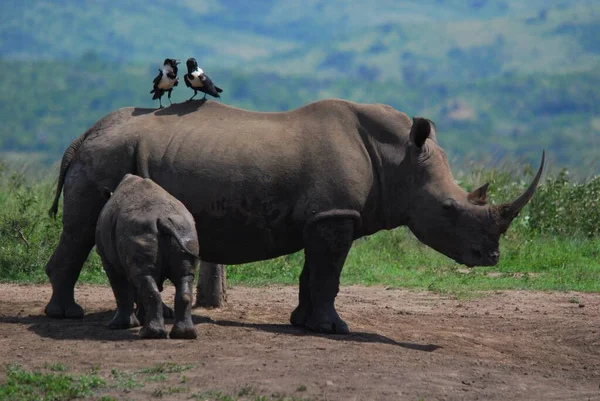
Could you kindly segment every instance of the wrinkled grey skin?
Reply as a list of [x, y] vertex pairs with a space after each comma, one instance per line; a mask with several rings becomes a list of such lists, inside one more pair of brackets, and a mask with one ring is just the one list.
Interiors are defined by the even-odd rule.
[[163, 304], [160, 294], [165, 278], [175, 284], [175, 321], [169, 337], [192, 339], [197, 337], [191, 317], [192, 287], [198, 260], [199, 246], [193, 217], [181, 202], [174, 198], [151, 180], [127, 173], [102, 210], [98, 219], [95, 234], [97, 251], [101, 258], [116, 299], [117, 311], [109, 326], [115, 329], [135, 327], [140, 324], [133, 311], [136, 293], [138, 303], [143, 311], [143, 326], [139, 333], [142, 338], [167, 338], [163, 315]]
[[487, 205], [486, 184], [470, 194], [460, 188], [453, 178], [444, 152], [437, 142], [434, 123], [422, 118], [411, 119], [405, 114], [382, 104], [360, 104], [333, 99], [315, 102], [290, 112], [262, 113], [237, 109], [212, 101], [195, 101], [178, 104], [161, 111], [127, 108], [116, 111], [100, 120], [67, 149], [63, 158], [55, 202], [50, 210], [55, 213], [64, 181], [63, 230], [59, 244], [46, 267], [54, 291], [45, 313], [53, 317], [81, 317], [84, 311], [74, 301], [73, 289], [82, 265], [94, 243], [93, 236], [96, 218], [103, 204], [100, 188], [114, 187], [127, 172], [152, 179], [184, 204], [195, 218], [201, 248], [200, 259], [220, 264], [238, 264], [272, 258], [305, 249], [305, 264], [300, 277], [299, 303], [291, 317], [292, 324], [323, 332], [347, 333], [348, 327], [335, 311], [334, 302], [339, 289], [339, 278], [345, 259], [354, 239], [403, 225], [408, 226], [422, 242], [466, 265], [495, 265], [499, 257], [499, 238], [534, 192], [539, 180], [539, 173], [527, 191], [513, 202], [497, 206]]

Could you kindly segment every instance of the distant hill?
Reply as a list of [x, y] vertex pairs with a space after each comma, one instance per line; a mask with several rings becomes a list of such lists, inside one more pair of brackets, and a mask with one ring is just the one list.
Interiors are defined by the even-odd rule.
[[[0, 81], [0, 151], [49, 152], [57, 158], [72, 139], [103, 115], [121, 106], [153, 106], [149, 93], [153, 76], [164, 57], [196, 57], [209, 75], [225, 89], [222, 102], [256, 110], [285, 110], [325, 97], [339, 97], [354, 101], [387, 103], [411, 115], [424, 115], [437, 121], [441, 141], [452, 157], [476, 159], [523, 158], [536, 163], [542, 146], [549, 150], [552, 164], [589, 174], [600, 173], [597, 151], [600, 145], [600, 2], [596, 0], [410, 0], [406, 1], [376, 0], [371, 2], [302, 0], [248, 2], [237, 0], [219, 0], [166, 2], [156, 0], [116, 2], [49, 0], [21, 1], [5, 0], [0, 3]], [[182, 82], [174, 92], [173, 101], [182, 101], [192, 95]]]
[[398, 79], [415, 84], [430, 80], [487, 78], [502, 73], [561, 72], [586, 70], [598, 65], [600, 58], [600, 4], [597, 0], [407, 0], [403, 1], [377, 0], [368, 2], [352, 0], [342, 2], [297, 0], [248, 2], [240, 0], [219, 0], [166, 2], [157, 0], [100, 1], [90, 0], [2, 0], [0, 23], [0, 56], [6, 58], [47, 59], [72, 58], [92, 50], [101, 57], [126, 63], [157, 62], [168, 55], [179, 58], [197, 57], [204, 66], [242, 68], [246, 72], [267, 70], [282, 74], [305, 74], [336, 77], [340, 75], [355, 77], [363, 81]]

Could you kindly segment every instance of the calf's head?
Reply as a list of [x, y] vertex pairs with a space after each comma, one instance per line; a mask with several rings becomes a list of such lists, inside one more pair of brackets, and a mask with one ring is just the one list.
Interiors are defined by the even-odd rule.
[[424, 243], [460, 263], [469, 266], [493, 266], [499, 261], [499, 239], [519, 212], [531, 199], [537, 187], [544, 167], [545, 153], [542, 154], [542, 161], [535, 177], [525, 192], [511, 202], [495, 206], [487, 204], [487, 183], [469, 193], [461, 189], [456, 183], [451, 173], [445, 153], [438, 145], [435, 136], [435, 126], [431, 121], [421, 118], [414, 118], [410, 134], [410, 142], [405, 161], [409, 164], [410, 174], [410, 194], [408, 226], [415, 235]]

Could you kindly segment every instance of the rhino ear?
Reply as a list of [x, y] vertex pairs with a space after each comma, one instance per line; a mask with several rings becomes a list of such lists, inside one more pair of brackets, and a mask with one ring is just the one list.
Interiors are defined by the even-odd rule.
[[413, 122], [410, 133], [410, 140], [416, 147], [421, 148], [431, 133], [432, 129], [430, 122], [427, 119], [419, 117], [413, 117]]
[[489, 183], [485, 183], [485, 184], [468, 194], [468, 201], [473, 204], [476, 205], [486, 205], [488, 200], [487, 193], [487, 191], [489, 187]]

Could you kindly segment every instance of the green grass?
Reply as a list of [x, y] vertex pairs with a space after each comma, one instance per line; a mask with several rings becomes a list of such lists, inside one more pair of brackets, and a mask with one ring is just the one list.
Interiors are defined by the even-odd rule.
[[114, 383], [114, 386], [120, 389], [131, 390], [131, 389], [140, 388], [144, 387], [145, 385], [137, 376], [135, 373], [128, 372], [115, 368], [111, 369], [111, 377]]
[[[0, 383], [0, 401], [63, 401], [81, 398], [105, 401], [127, 398], [127, 394], [146, 397], [146, 399], [174, 398], [219, 401], [306, 401], [310, 399], [278, 394], [265, 395], [253, 386], [247, 385], [232, 393], [228, 393], [216, 390], [209, 390], [198, 393], [192, 393], [192, 389], [185, 385], [187, 381], [174, 374], [192, 369], [194, 365], [180, 365], [172, 363], [161, 363], [135, 372], [113, 368], [107, 371], [96, 365], [89, 374], [64, 374], [66, 367], [60, 363], [47, 363], [41, 368], [35, 368], [28, 370], [19, 365], [11, 364], [3, 366], [7, 377]], [[138, 375], [142, 373], [156, 373], [161, 372], [155, 375]]]
[[[581, 183], [571, 183], [566, 172], [548, 178], [542, 183], [530, 205], [525, 208], [501, 241], [501, 260], [498, 266], [468, 270], [419, 242], [406, 228], [385, 231], [357, 240], [349, 254], [342, 275], [342, 285], [381, 285], [457, 293], [466, 293], [470, 291], [506, 289], [600, 291], [600, 208], [600, 176]], [[61, 229], [60, 216], [55, 220], [47, 217], [47, 209], [51, 202], [54, 180], [46, 175], [31, 174], [25, 169], [16, 169], [0, 164], [0, 282], [48, 283], [44, 267], [58, 241]], [[229, 284], [256, 286], [274, 284], [296, 285], [304, 260], [303, 252], [260, 262], [227, 267]], [[467, 189], [472, 189], [480, 182], [491, 181], [491, 200], [497, 202], [512, 198], [526, 186], [530, 178], [530, 169], [518, 170], [489, 170], [474, 168], [470, 173], [457, 173], [460, 184]], [[80, 282], [107, 284], [107, 280], [96, 252], [92, 251], [80, 278]], [[174, 368], [166, 363], [150, 368], [155, 370], [142, 373], [170, 373]]]
[[9, 365], [6, 369], [6, 382], [0, 385], [0, 400], [7, 401], [52, 401], [69, 400], [89, 396], [105, 385], [105, 381], [97, 375], [83, 375], [79, 376], [62, 374], [44, 373], [37, 371], [28, 371], [17, 365]]
[[169, 362], [164, 362], [162, 363], [158, 363], [153, 366], [148, 368], [144, 368], [139, 371], [139, 373], [150, 374], [165, 374], [182, 372], [184, 371], [193, 369], [196, 366], [192, 365], [180, 365], [175, 363]]
[[[380, 285], [456, 293], [468, 291], [514, 289], [545, 290], [568, 290], [594, 292], [600, 292], [600, 241], [596, 238], [546, 238], [524, 239], [517, 236], [509, 236], [501, 241], [501, 262], [495, 267], [478, 267], [469, 270], [422, 244], [404, 228], [384, 232], [356, 241], [348, 257], [342, 273], [342, 285]], [[228, 281], [234, 285], [296, 284], [304, 259], [303, 254], [299, 253], [263, 262], [227, 267]]]

